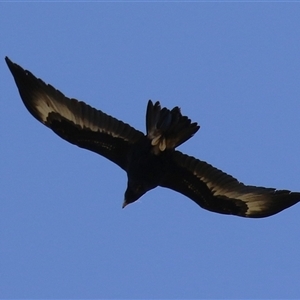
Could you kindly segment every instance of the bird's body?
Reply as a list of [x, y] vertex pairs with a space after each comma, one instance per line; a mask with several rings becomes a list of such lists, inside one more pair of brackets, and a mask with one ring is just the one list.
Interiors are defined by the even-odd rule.
[[22, 99], [29, 112], [39, 121], [51, 129], [62, 138], [75, 145], [95, 152], [107, 158], [121, 167], [127, 173], [128, 181], [123, 207], [137, 200], [148, 191], [158, 186], [172, 189], [188, 197], [203, 208], [215, 212], [253, 218], [266, 217], [277, 213], [295, 204], [300, 201], [300, 193], [261, 187], [248, 186], [241, 183], [231, 176], [219, 170], [204, 162], [174, 149], [193, 136], [200, 128], [196, 123], [192, 123], [190, 119], [182, 115], [179, 108], [175, 107], [171, 110], [161, 107], [159, 102], [153, 103], [149, 100], [146, 115], [146, 135], [127, 124], [91, 107], [83, 102], [65, 97], [62, 93], [11, 61], [6, 56], [6, 61], [18, 87]]
[[126, 192], [125, 193], [125, 201], [123, 207], [141, 197], [145, 192], [150, 190], [158, 186], [163, 182], [163, 178], [166, 171], [168, 167], [168, 152], [161, 153], [161, 155], [156, 155], [151, 152], [152, 148], [151, 143], [152, 142], [143, 140], [138, 144], [133, 146], [130, 152], [128, 161], [127, 170], [128, 183]]

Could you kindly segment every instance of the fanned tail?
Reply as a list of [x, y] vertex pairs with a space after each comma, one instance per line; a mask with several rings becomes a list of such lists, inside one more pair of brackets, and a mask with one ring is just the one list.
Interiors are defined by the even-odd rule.
[[182, 115], [179, 107], [175, 107], [171, 110], [165, 108], [161, 108], [160, 104], [158, 101], [154, 104], [150, 99], [148, 102], [146, 116], [146, 124], [147, 136], [151, 141], [151, 143], [154, 148], [154, 153], [158, 154], [158, 153], [166, 150], [167, 149], [174, 149], [178, 146], [183, 143], [190, 138], [199, 130], [200, 126], [196, 123], [192, 123], [188, 117]]

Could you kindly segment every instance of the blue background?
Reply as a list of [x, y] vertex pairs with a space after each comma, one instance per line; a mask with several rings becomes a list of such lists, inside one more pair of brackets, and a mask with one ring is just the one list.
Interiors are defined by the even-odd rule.
[[300, 191], [300, 7], [298, 3], [39, 3], [2, 3], [0, 7], [0, 78], [0, 129], [1, 135], [0, 158], [0, 297], [87, 298], [290, 298], [300, 298], [300, 204], [292, 207], [275, 216], [264, 219], [248, 219], [211, 213], [202, 209], [187, 198], [173, 191], [161, 188], [150, 191], [136, 203], [121, 210], [127, 178], [122, 170], [104, 158], [65, 142], [35, 120], [22, 104], [13, 79], [4, 61], [6, 55], [67, 95], [81, 100], [145, 132], [145, 110], [148, 99], [157, 100], [169, 108], [179, 105], [183, 113], [201, 125], [200, 131], [179, 150], [206, 161], [248, 184]]

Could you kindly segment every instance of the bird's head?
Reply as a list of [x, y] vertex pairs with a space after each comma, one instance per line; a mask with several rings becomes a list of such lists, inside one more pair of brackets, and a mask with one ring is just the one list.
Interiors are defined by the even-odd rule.
[[124, 201], [122, 207], [123, 208], [125, 208], [127, 205], [132, 203], [136, 201], [149, 190], [142, 185], [144, 184], [129, 184], [129, 182], [126, 190], [125, 193]]
[[128, 180], [127, 190], [126, 188], [124, 200], [122, 208], [126, 207], [127, 205], [132, 203], [136, 201], [148, 191], [156, 187], [158, 185], [153, 185], [148, 182], [144, 182], [139, 180], [130, 180], [129, 182]]

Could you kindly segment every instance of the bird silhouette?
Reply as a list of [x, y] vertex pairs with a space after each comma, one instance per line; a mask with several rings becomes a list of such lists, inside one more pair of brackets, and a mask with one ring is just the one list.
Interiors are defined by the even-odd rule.
[[259, 218], [273, 215], [297, 203], [300, 199], [300, 193], [283, 190], [245, 185], [229, 175], [205, 162], [182, 153], [175, 149], [194, 135], [201, 128], [196, 123], [192, 123], [188, 117], [182, 115], [178, 106], [172, 109], [162, 108], [159, 102], [154, 103], [149, 99], [146, 114], [146, 134], [117, 119], [78, 100], [69, 98], [52, 86], [35, 77], [32, 73], [19, 66], [6, 57], [6, 62], [13, 76], [24, 104], [30, 113], [39, 121], [51, 129], [60, 137], [73, 144], [100, 154], [115, 163], [127, 173], [128, 181], [123, 207], [137, 200], [148, 191], [158, 186], [165, 187], [176, 191], [186, 196], [203, 208], [213, 212], [244, 217]]

